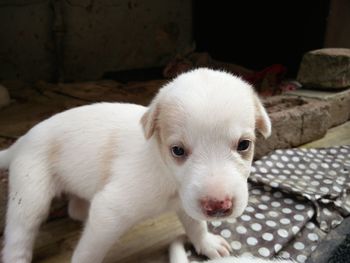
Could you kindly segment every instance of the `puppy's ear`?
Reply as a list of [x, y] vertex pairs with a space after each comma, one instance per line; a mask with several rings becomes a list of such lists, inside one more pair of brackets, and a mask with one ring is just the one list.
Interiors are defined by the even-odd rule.
[[265, 109], [260, 100], [256, 94], [254, 94], [255, 111], [256, 129], [266, 138], [270, 136], [271, 134], [271, 122], [269, 117]]
[[143, 128], [145, 139], [150, 139], [154, 133], [156, 129], [159, 115], [160, 111], [159, 99], [159, 95], [157, 95], [153, 100], [149, 106], [147, 111], [144, 114], [141, 119], [141, 124]]

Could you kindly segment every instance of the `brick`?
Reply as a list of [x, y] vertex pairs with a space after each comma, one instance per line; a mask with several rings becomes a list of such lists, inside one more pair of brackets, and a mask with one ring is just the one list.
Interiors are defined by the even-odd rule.
[[329, 126], [330, 120], [329, 108], [330, 106], [328, 102], [310, 99], [306, 99], [292, 96], [277, 96], [267, 98], [264, 103], [266, 107], [272, 122], [272, 135], [266, 140], [259, 136], [257, 141], [255, 153], [255, 158], [258, 159], [267, 154], [275, 149], [279, 149], [295, 147], [320, 138], [325, 135]]

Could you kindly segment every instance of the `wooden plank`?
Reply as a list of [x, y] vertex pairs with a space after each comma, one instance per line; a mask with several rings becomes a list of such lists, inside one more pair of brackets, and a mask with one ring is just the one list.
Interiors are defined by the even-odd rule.
[[[136, 226], [123, 236], [120, 241], [116, 243], [107, 256], [104, 262], [109, 263], [125, 262], [132, 263], [140, 262], [140, 258], [154, 258], [154, 254], [157, 257], [154, 262], [167, 262], [167, 249], [171, 241], [185, 232], [174, 214], [166, 214], [156, 218], [148, 220], [143, 223]], [[39, 244], [45, 244], [36, 249], [36, 256], [34, 262], [47, 263], [62, 263], [69, 262], [77, 241], [80, 235], [75, 229], [72, 231], [67, 231], [65, 223], [55, 226], [53, 231], [50, 231], [51, 234], [59, 232], [60, 229], [64, 236], [54, 238], [50, 235], [45, 235], [41, 234], [39, 238]], [[55, 249], [56, 253], [50, 255]], [[157, 259], [159, 255], [159, 260]]]

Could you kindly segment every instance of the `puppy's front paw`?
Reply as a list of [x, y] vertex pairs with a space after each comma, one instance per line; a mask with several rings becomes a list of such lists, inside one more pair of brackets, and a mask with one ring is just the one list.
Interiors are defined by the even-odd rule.
[[230, 255], [231, 248], [227, 241], [225, 239], [218, 235], [210, 234], [212, 233], [207, 233], [207, 234], [203, 236], [204, 237], [194, 244], [196, 250], [198, 254], [201, 254], [206, 256], [211, 259], [217, 259], [215, 258], [225, 257]]

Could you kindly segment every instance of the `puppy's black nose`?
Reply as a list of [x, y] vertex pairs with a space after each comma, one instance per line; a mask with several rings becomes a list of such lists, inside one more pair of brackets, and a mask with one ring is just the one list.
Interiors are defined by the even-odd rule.
[[226, 198], [223, 200], [219, 200], [215, 199], [205, 198], [206, 199], [202, 199], [200, 203], [201, 203], [202, 210], [205, 215], [209, 217], [224, 217], [228, 216], [232, 213], [233, 207], [233, 199], [231, 198]]

